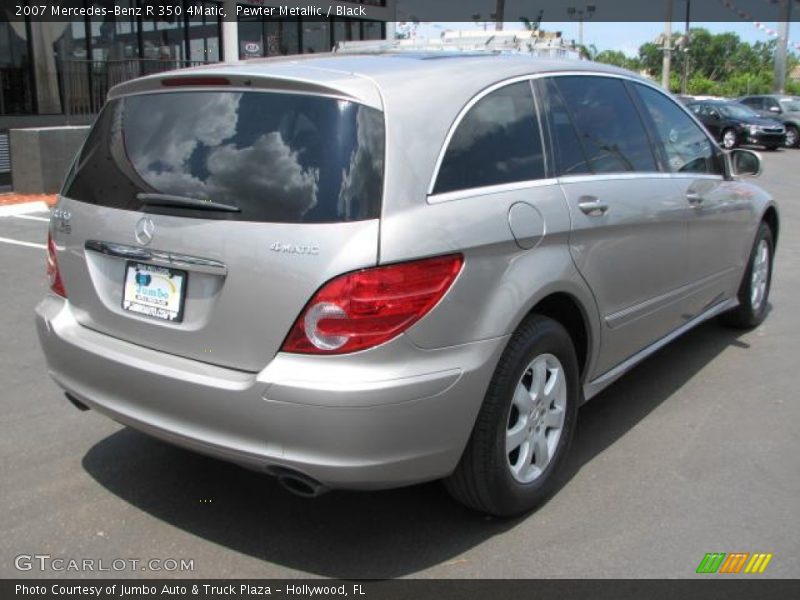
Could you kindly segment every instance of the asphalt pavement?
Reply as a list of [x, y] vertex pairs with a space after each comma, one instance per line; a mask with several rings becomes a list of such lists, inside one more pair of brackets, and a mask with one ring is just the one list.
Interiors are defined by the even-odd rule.
[[[800, 577], [800, 313], [800, 150], [764, 154], [765, 172], [760, 181], [780, 202], [782, 223], [769, 317], [763, 326], [748, 332], [732, 332], [713, 322], [700, 326], [645, 362], [581, 409], [575, 442], [559, 492], [537, 512], [515, 520], [491, 519], [458, 506], [437, 483], [378, 493], [334, 492], [312, 501], [292, 496], [268, 477], [173, 447], [121, 426], [93, 412], [78, 412], [48, 378], [33, 326], [33, 308], [45, 293], [46, 211], [0, 218], [0, 408], [0, 515], [0, 577], [308, 577], [386, 578], [691, 577], [706, 552], [762, 552], [774, 555], [763, 577]], [[110, 571], [39, 570], [33, 555], [50, 555], [51, 559], [92, 560]], [[193, 561], [193, 571], [141, 570], [149, 559]], [[115, 571], [113, 561], [126, 561], [123, 570]], [[164, 569], [175, 565], [165, 562], [148, 566]]]

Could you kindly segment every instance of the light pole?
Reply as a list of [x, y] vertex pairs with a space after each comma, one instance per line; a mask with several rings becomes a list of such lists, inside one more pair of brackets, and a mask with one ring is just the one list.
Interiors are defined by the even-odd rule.
[[583, 48], [583, 25], [584, 21], [590, 19], [594, 16], [596, 9], [595, 5], [587, 4], [584, 8], [572, 7], [567, 7], [567, 13], [570, 19], [579, 23], [579, 46]]
[[672, 9], [673, 5], [672, 0], [667, 0], [667, 10], [665, 23], [663, 55], [662, 78], [662, 87], [669, 92], [671, 63], [671, 54], [672, 50], [671, 46], [672, 30]]
[[686, 94], [688, 89], [688, 82], [690, 63], [690, 57], [689, 53], [691, 40], [690, 29], [691, 7], [691, 0], [686, 0], [685, 31], [684, 37], [681, 45], [681, 49], [684, 55], [683, 60], [683, 72], [681, 90], [681, 94]]
[[496, 6], [495, 17], [495, 27], [496, 31], [503, 31], [504, 14], [504, 10], [505, 0], [497, 0]]
[[786, 71], [787, 49], [789, 34], [789, 25], [791, 18], [792, 0], [785, 1], [783, 20], [779, 22], [779, 34], [775, 56], [775, 92], [781, 94], [785, 93]]

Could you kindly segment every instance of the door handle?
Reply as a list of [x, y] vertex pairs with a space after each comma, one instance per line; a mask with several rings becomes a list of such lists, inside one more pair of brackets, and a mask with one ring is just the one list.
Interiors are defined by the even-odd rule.
[[581, 196], [578, 200], [578, 207], [582, 212], [588, 216], [597, 217], [605, 215], [610, 208], [607, 204], [602, 202], [597, 198], [593, 196]]
[[689, 204], [695, 207], [699, 207], [703, 203], [704, 199], [702, 195], [698, 193], [694, 192], [687, 192], [686, 197]]

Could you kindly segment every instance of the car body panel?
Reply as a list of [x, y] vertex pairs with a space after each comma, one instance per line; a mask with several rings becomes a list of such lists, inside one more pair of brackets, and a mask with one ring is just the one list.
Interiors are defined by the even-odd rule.
[[[96, 206], [62, 197], [59, 206], [71, 214], [71, 233], [55, 232], [55, 241], [62, 248], [59, 263], [68, 286], [71, 309], [79, 323], [94, 330], [150, 348], [209, 363], [254, 372], [264, 368], [278, 351], [292, 324], [309, 298], [324, 282], [341, 273], [375, 265], [377, 260], [378, 221], [328, 224], [309, 224], [299, 228], [293, 224], [217, 221], [161, 215], [147, 215], [155, 227], [148, 250], [170, 252], [218, 262], [226, 266], [225, 272], [209, 273], [190, 265], [183, 268], [188, 277], [183, 322], [170, 322], [128, 312], [121, 307], [127, 260], [87, 249], [87, 241], [100, 241], [141, 248], [135, 237], [136, 224], [144, 217], [143, 213]], [[312, 254], [275, 251], [272, 246], [277, 243], [318, 250]]]
[[[328, 224], [257, 223], [150, 215], [156, 231], [146, 248], [181, 257], [189, 276], [186, 319], [177, 325], [124, 314], [119, 305], [124, 261], [101, 250], [115, 244], [117, 249], [142, 247], [135, 231], [143, 213], [96, 206], [61, 196], [58, 210], [70, 213], [70, 231], [51, 221], [59, 265], [64, 272], [68, 299], [49, 294], [36, 309], [37, 328], [51, 375], [72, 397], [112, 418], [182, 446], [260, 470], [293, 469], [330, 488], [375, 489], [444, 478], [454, 470], [469, 439], [489, 383], [511, 335], [539, 303], [558, 294], [578, 307], [586, 333], [583, 397], [589, 399], [648, 354], [692, 326], [733, 306], [758, 222], [775, 201], [756, 186], [731, 176], [709, 177], [662, 172], [557, 177], [548, 158], [544, 179], [437, 194], [432, 193], [441, 160], [459, 120], [480, 97], [510, 83], [564, 73], [614, 77], [653, 86], [633, 73], [584, 61], [534, 60], [521, 56], [389, 55], [374, 56], [321, 56], [216, 65], [152, 76], [113, 88], [112, 98], [164, 92], [165, 79], [225, 77], [232, 88], [317, 95], [370, 106], [383, 113], [387, 133], [381, 218]], [[364, 351], [334, 356], [299, 355], [280, 351], [288, 330], [316, 290], [332, 278], [352, 270], [455, 253], [465, 260], [451, 288], [431, 311], [398, 337]], [[586, 196], [600, 198], [610, 206], [605, 215], [589, 216], [577, 204]], [[690, 194], [703, 195], [699, 208], [687, 201]], [[314, 253], [273, 250], [315, 247]]]

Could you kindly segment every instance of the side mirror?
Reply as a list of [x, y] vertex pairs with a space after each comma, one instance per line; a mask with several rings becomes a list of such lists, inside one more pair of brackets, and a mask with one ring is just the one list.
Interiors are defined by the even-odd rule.
[[760, 175], [762, 171], [762, 163], [760, 155], [753, 151], [744, 149], [734, 149], [729, 154], [731, 162], [732, 175], [737, 176], [745, 176], [756, 177]]

